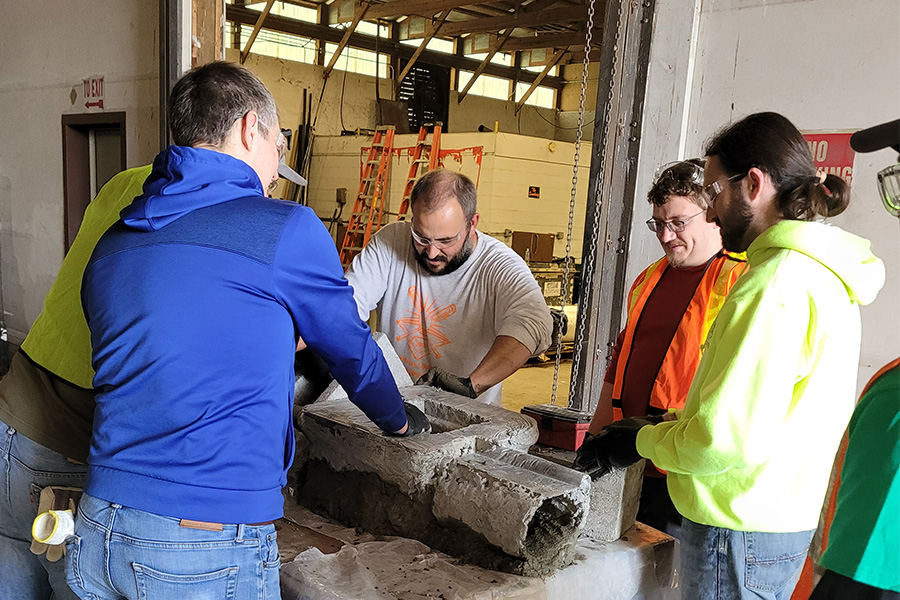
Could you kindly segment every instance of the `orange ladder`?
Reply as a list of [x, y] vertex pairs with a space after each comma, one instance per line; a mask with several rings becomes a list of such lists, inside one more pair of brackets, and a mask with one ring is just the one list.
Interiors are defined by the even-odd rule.
[[[411, 154], [411, 162], [398, 214], [398, 221], [406, 221], [411, 194], [418, 177], [419, 166], [427, 162], [429, 171], [438, 168], [440, 159], [440, 142], [442, 123], [437, 121], [433, 127], [432, 139], [430, 144], [427, 143], [427, 127], [431, 124], [424, 124], [420, 128], [416, 143]], [[421, 157], [427, 150], [428, 158]]]
[[372, 234], [378, 231], [382, 224], [385, 184], [389, 171], [395, 130], [393, 126], [376, 128], [372, 144], [368, 151], [361, 175], [359, 190], [339, 253], [342, 266], [346, 269], [355, 257], [370, 240]]

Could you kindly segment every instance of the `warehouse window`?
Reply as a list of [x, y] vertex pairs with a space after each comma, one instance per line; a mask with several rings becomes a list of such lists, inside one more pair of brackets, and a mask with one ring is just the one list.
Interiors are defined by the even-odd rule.
[[[507, 79], [481, 74], [468, 93], [503, 100], [507, 100], [510, 95], [510, 87], [511, 81]], [[469, 81], [473, 76], [472, 72], [460, 70], [458, 88], [460, 91], [464, 89]]]
[[[297, 20], [313, 23], [318, 23], [318, 12], [316, 9], [300, 6], [282, 1], [278, 1], [273, 4], [270, 14], [277, 15]], [[243, 4], [245, 8], [261, 12], [266, 7], [266, 2], [254, 2]], [[226, 0], [226, 4], [236, 4], [235, 0]]]
[[[530, 66], [528, 67], [523, 67], [523, 69], [529, 71], [539, 73], [543, 72], [545, 66]], [[559, 66], [555, 66], [550, 69], [547, 75], [550, 76], [555, 76], [558, 74]]]
[[[349, 47], [344, 48], [339, 58], [333, 67], [336, 69], [375, 77], [376, 59], [376, 53], [361, 49]], [[382, 54], [378, 63], [378, 76], [381, 78], [387, 78], [389, 57]], [[337, 44], [326, 43], [325, 59], [325, 63], [328, 64], [337, 48]]]
[[[513, 62], [513, 58], [512, 54], [497, 52], [491, 58], [491, 63], [506, 66], [512, 66]], [[467, 54], [465, 57], [481, 61], [487, 56], [487, 53]]]
[[[378, 35], [383, 39], [390, 39], [390, 30], [388, 26], [382, 25], [375, 26], [377, 25], [375, 23], [366, 21], [360, 21], [353, 33], [368, 35], [374, 37]], [[344, 29], [349, 28], [349, 23], [337, 23], [329, 25], [333, 28]]]
[[[453, 41], [436, 38], [432, 38], [426, 46], [426, 49], [433, 51], [449, 54], [453, 54], [455, 50]], [[400, 43], [415, 47], [421, 46], [421, 39], [408, 39], [406, 40], [401, 40]]]
[[[535, 106], [546, 108], [555, 108], [555, 90], [552, 88], [538, 86], [525, 102], [525, 104]], [[531, 86], [531, 84], [525, 83], [517, 83], [515, 101], [518, 102], [525, 93]]]
[[[316, 58], [316, 44], [315, 40], [284, 33], [261, 29], [251, 49], [252, 53], [309, 64], [315, 64]], [[240, 46], [235, 45], [233, 23], [227, 21], [225, 29], [225, 39], [228, 46], [241, 50], [246, 46], [253, 29], [249, 27], [240, 27]]]

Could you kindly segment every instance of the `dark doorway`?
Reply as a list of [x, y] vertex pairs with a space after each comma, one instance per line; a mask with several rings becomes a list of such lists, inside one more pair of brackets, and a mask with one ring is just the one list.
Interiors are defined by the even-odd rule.
[[67, 252], [79, 229], [86, 207], [102, 186], [114, 175], [126, 168], [125, 112], [62, 115], [64, 198], [64, 247]]

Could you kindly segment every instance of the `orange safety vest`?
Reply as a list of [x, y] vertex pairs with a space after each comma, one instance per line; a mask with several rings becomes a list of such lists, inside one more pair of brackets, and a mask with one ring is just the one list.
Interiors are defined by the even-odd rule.
[[[701, 357], [701, 347], [705, 342], [710, 328], [734, 283], [747, 267], [746, 254], [731, 254], [723, 251], [711, 260], [682, 318], [666, 353], [651, 390], [650, 405], [659, 409], [682, 408]], [[628, 295], [628, 315], [622, 347], [618, 358], [613, 391], [613, 400], [620, 400], [629, 356], [633, 345], [633, 337], [644, 306], [668, 266], [668, 260], [664, 257], [643, 271], [634, 282]]]

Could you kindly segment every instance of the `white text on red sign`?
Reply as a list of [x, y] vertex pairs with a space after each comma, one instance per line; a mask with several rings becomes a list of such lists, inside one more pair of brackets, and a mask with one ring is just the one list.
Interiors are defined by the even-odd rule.
[[83, 79], [83, 95], [85, 99], [94, 98], [102, 98], [104, 95], [104, 80], [104, 77]]

